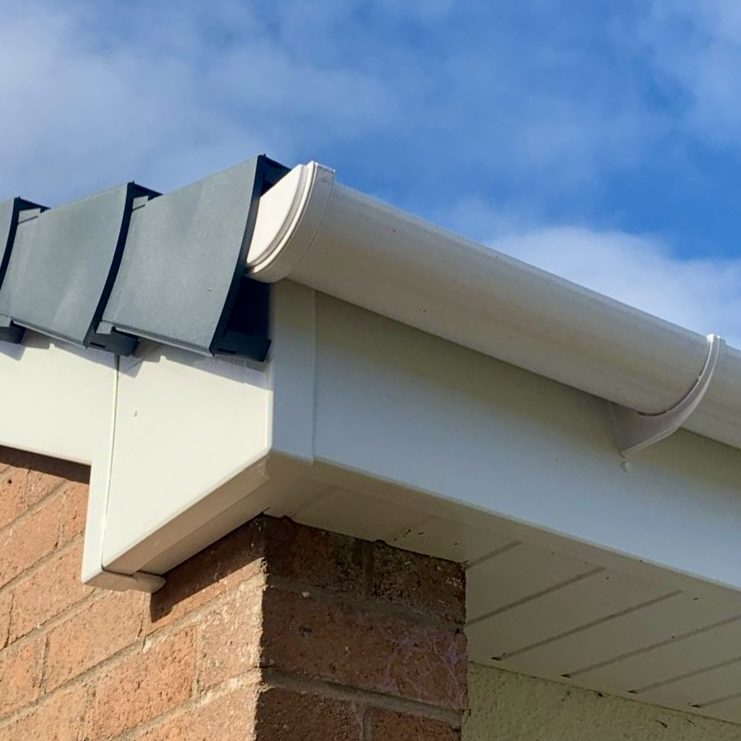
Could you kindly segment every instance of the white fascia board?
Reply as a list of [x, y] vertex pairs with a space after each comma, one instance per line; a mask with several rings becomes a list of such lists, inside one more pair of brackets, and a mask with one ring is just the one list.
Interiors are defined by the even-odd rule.
[[609, 406], [605, 401], [332, 298], [318, 294], [316, 333], [315, 473], [334, 484], [358, 490], [388, 488], [390, 498], [403, 496], [409, 505], [431, 495], [447, 513], [475, 523], [477, 515], [498, 517], [529, 534], [524, 538], [571, 551], [610, 566], [652, 565], [694, 583], [707, 582], [741, 590], [741, 553], [737, 541], [741, 523], [741, 451], [683, 430], [629, 463], [621, 459], [616, 449]]
[[89, 465], [103, 455], [110, 442], [110, 413], [114, 405], [116, 356], [99, 351], [78, 349], [29, 332], [22, 346], [0, 342], [0, 444]]

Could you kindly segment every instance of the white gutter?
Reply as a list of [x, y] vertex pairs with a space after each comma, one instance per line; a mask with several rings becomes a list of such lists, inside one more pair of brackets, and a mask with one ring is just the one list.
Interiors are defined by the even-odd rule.
[[658, 435], [650, 417], [647, 435], [652, 443], [680, 426], [741, 449], [741, 352], [560, 278], [484, 246], [476, 244], [335, 182], [334, 172], [315, 163], [296, 167], [260, 199], [257, 221], [247, 259], [252, 278], [271, 283], [286, 278], [647, 415], [664, 415]]

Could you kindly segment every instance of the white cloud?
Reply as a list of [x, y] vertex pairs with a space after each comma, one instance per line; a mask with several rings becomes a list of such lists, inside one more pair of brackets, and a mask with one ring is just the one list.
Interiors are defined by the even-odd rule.
[[610, 86], [610, 73], [585, 63], [584, 49], [569, 48], [571, 36], [589, 38], [589, 27], [574, 29], [553, 10], [554, 28], [544, 27], [537, 38], [523, 36], [504, 10], [486, 5], [458, 6], [450, 0], [378, 0], [289, 0], [279, 3], [246, 3], [240, 0], [160, 2], [5, 0], [0, 33], [0, 167], [3, 197], [17, 192], [52, 203], [131, 178], [166, 190], [263, 150], [289, 163], [330, 151], [349, 151], [367, 177], [398, 163], [401, 171], [419, 171], [433, 192], [434, 179], [453, 168], [494, 173], [520, 187], [533, 182], [532, 197], [580, 189], [607, 170], [631, 167], [656, 137], [657, 123], [642, 107], [628, 77]]
[[10, 2], [4, 6], [0, 34], [0, 171], [2, 175], [2, 197], [18, 194], [48, 202], [75, 196], [127, 179], [135, 179], [150, 187], [168, 189], [262, 151], [290, 160], [328, 140], [356, 137], [383, 124], [394, 111], [395, 99], [384, 83], [373, 75], [296, 53], [238, 2], [210, 3], [205, 14], [187, 3], [143, 6], [119, 18], [115, 5], [41, 2]]
[[606, 231], [600, 232], [577, 226], [559, 226], [503, 235], [488, 241], [494, 248], [579, 284], [665, 319], [704, 334], [713, 333], [720, 334], [737, 347], [741, 347], [741, 260], [683, 259], [673, 254], [668, 245], [653, 237]]

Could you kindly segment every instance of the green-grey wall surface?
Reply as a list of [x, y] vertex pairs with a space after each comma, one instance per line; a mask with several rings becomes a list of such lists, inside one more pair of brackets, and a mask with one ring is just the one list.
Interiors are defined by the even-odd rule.
[[463, 741], [741, 741], [741, 726], [599, 693], [472, 663], [469, 668], [470, 715], [464, 727]]

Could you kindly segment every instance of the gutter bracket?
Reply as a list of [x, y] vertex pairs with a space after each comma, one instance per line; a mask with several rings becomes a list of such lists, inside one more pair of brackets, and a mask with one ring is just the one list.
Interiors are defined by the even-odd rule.
[[615, 404], [610, 405], [615, 428], [617, 445], [622, 457], [626, 458], [668, 437], [683, 425], [699, 405], [707, 392], [725, 345], [724, 339], [712, 334], [707, 336], [708, 350], [704, 366], [694, 386], [674, 406], [663, 412], [655, 414], [646, 414]]

